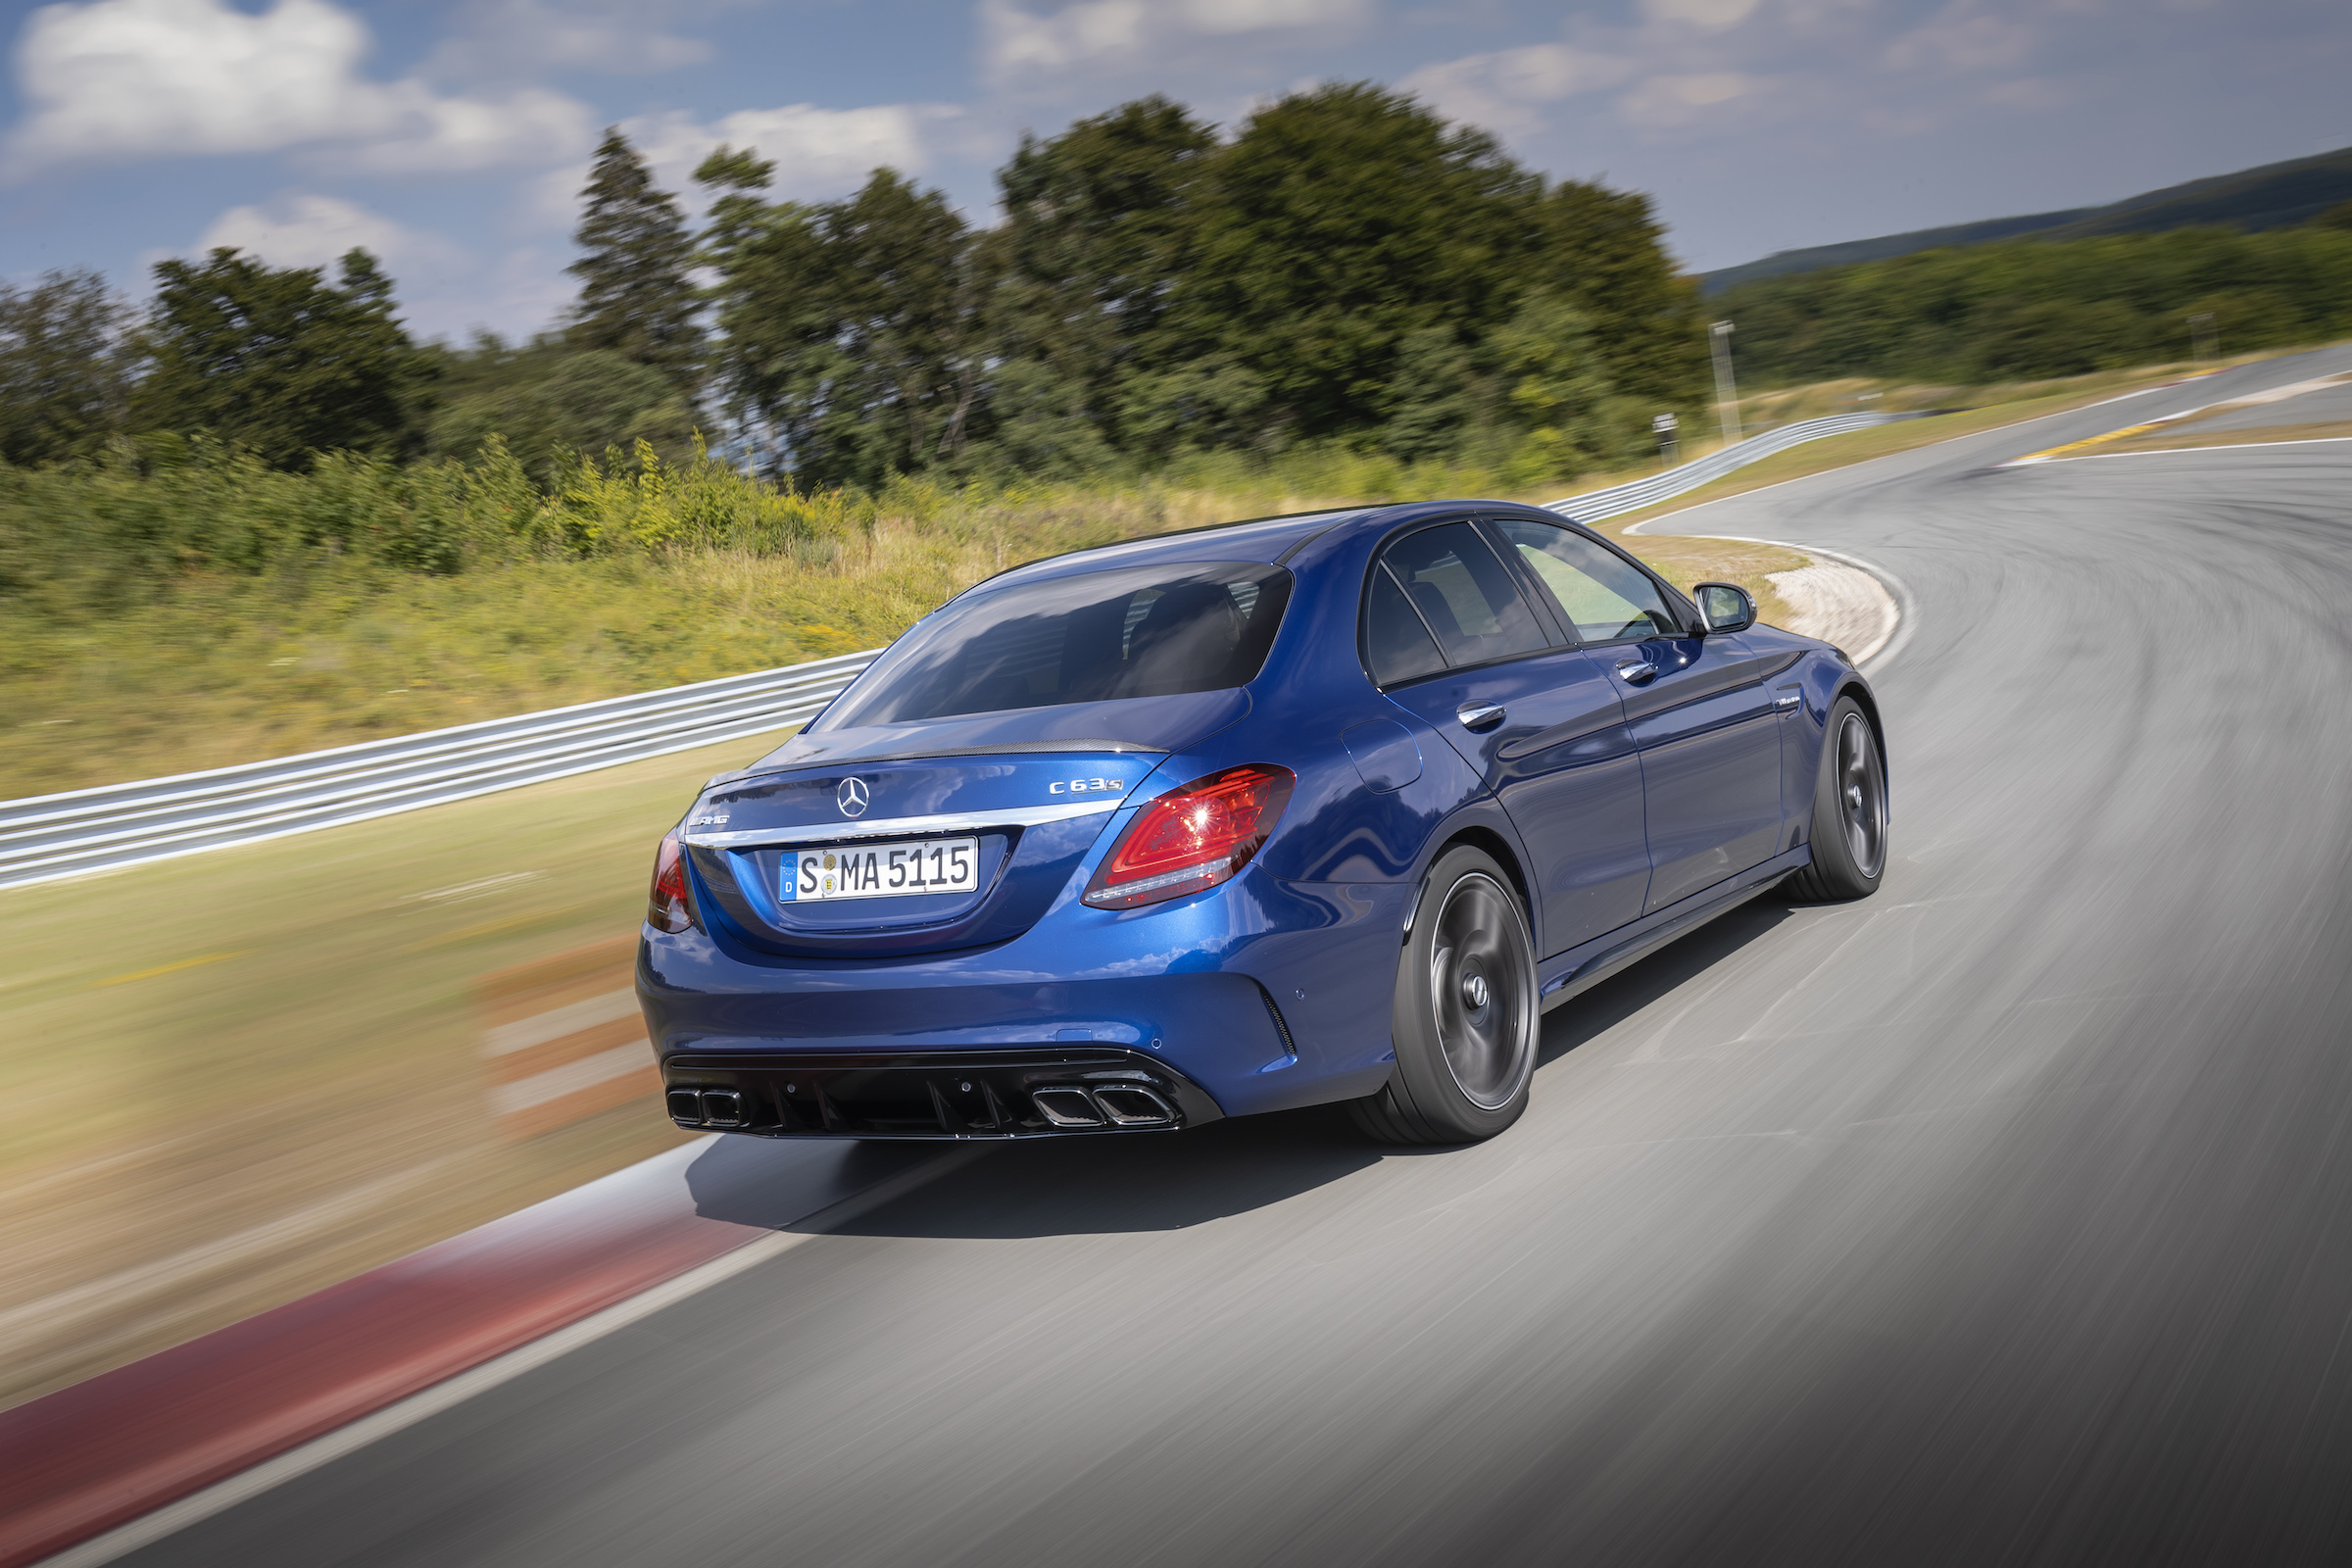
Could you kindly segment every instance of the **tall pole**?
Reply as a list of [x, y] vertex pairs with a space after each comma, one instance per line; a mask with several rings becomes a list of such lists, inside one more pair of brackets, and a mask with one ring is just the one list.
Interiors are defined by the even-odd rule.
[[1711, 335], [1714, 372], [1722, 432], [1727, 446], [1740, 439], [1736, 384], [1731, 364], [1730, 339], [1735, 324], [1727, 319], [1712, 322]]

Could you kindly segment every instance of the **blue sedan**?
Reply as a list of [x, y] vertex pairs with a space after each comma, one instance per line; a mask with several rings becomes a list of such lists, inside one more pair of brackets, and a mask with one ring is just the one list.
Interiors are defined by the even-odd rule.
[[1140, 540], [1031, 563], [975, 585], [912, 626], [791, 741], [751, 767], [713, 779], [660, 848], [636, 973], [673, 1121], [767, 1137], [981, 1139], [1165, 1132], [1228, 1116], [1337, 1102], [1375, 1139], [1455, 1144], [1497, 1134], [1523, 1112], [1537, 1060], [1541, 1014], [1673, 938], [1777, 885], [1815, 901], [1872, 894], [1886, 863], [1887, 805], [1883, 730], [1872, 689], [1838, 649], [1756, 623], [1753, 600], [1735, 584], [1700, 584], [1690, 599], [1607, 540], [1545, 510], [1457, 501], [1273, 517]]

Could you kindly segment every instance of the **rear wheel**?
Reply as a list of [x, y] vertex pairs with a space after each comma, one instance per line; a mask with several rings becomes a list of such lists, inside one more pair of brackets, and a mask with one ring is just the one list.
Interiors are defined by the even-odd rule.
[[1525, 913], [1509, 881], [1490, 857], [1462, 846], [1443, 855], [1426, 878], [1396, 978], [1391, 1023], [1396, 1060], [1389, 1082], [1379, 1093], [1349, 1103], [1350, 1115], [1365, 1133], [1384, 1142], [1417, 1145], [1466, 1143], [1491, 1137], [1511, 1125], [1525, 1109], [1537, 1054], [1539, 1025], [1534, 950]]
[[1838, 698], [1828, 716], [1811, 824], [1812, 864], [1784, 884], [1790, 896], [1813, 902], [1846, 901], [1872, 895], [1880, 886], [1887, 852], [1887, 798], [1879, 737], [1858, 703], [1851, 696]]

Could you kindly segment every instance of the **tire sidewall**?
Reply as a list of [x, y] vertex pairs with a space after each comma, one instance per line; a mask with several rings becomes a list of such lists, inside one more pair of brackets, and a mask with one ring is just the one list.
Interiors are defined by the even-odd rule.
[[[1457, 846], [1441, 857], [1425, 877], [1412, 928], [1400, 954], [1392, 1013], [1392, 1033], [1396, 1061], [1392, 1087], [1432, 1130], [1465, 1143], [1489, 1138], [1510, 1126], [1526, 1110], [1540, 1036], [1540, 1003], [1537, 995], [1534, 950], [1526, 913], [1514, 883], [1489, 856], [1475, 849]], [[1454, 888], [1472, 876], [1484, 876], [1500, 889], [1515, 925], [1514, 936], [1524, 972], [1522, 1013], [1529, 1036], [1526, 1065], [1512, 1094], [1493, 1109], [1479, 1105], [1460, 1088], [1445, 1055], [1436, 1021], [1430, 969], [1440, 915]]]
[[1867, 875], [1859, 868], [1845, 840], [1842, 813], [1838, 808], [1835, 780], [1838, 734], [1848, 714], [1859, 716], [1879, 754], [1879, 769], [1884, 789], [1885, 761], [1883, 741], [1863, 707], [1849, 693], [1835, 700], [1824, 722], [1809, 841], [1819, 881], [1833, 897], [1843, 899], [1866, 897], [1877, 891], [1886, 869], [1884, 858], [1878, 875]]

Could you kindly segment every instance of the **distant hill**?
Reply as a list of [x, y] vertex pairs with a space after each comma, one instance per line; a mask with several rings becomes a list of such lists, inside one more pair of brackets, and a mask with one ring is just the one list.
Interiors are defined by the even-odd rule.
[[1707, 294], [1754, 279], [1897, 256], [1939, 247], [1967, 245], [2022, 236], [2067, 239], [2127, 232], [2147, 232], [2199, 224], [2227, 224], [2247, 231], [2301, 224], [2335, 203], [2352, 199], [2352, 147], [2196, 180], [2127, 198], [2103, 207], [1992, 220], [1778, 253], [1757, 261], [1700, 275]]

